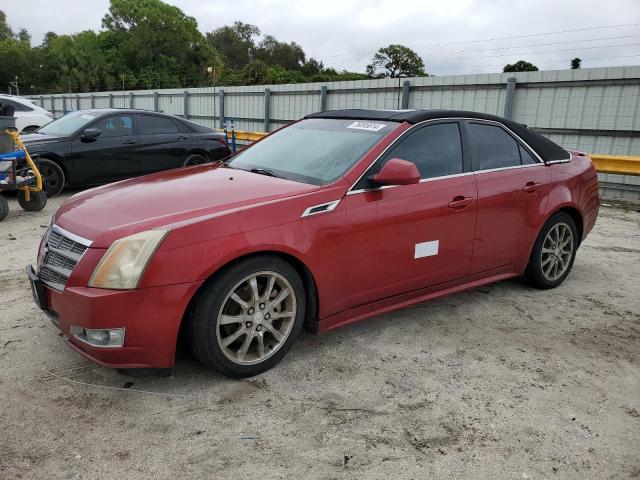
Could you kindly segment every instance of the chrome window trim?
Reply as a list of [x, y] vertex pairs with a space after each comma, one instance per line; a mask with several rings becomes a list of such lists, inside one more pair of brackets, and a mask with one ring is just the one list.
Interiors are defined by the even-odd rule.
[[92, 245], [92, 241], [68, 231], [54, 224], [51, 229], [67, 237], [73, 241], [79, 243], [88, 248]]
[[[315, 205], [309, 207], [302, 213], [301, 218], [311, 216], [317, 215], [330, 212], [334, 210], [340, 202], [342, 200], [340, 199]], [[314, 209], [320, 208], [321, 207], [326, 207], [324, 210], [313, 212]]]
[[449, 178], [471, 174], [480, 174], [486, 172], [492, 172], [504, 170], [522, 168], [560, 163], [566, 163], [571, 161], [571, 153], [567, 159], [545, 162], [532, 147], [507, 126], [498, 121], [466, 117], [440, 117], [442, 118], [430, 119], [414, 124], [399, 136], [379, 154], [356, 180], [347, 191], [346, 195], [351, 195], [371, 191], [376, 191], [397, 186], [386, 186], [374, 188], [352, 190], [383, 155], [384, 155], [415, 128], [429, 123], [447, 121], [472, 121], [478, 123], [485, 123], [501, 127], [518, 140], [538, 162], [534, 164], [522, 165], [517, 165], [487, 170], [482, 170], [466, 172], [459, 174], [450, 175], [425, 179], [421, 179], [419, 183]]

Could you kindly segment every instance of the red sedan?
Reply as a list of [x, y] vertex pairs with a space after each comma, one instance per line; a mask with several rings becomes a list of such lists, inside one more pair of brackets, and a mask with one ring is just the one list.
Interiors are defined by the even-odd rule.
[[274, 133], [232, 157], [223, 165], [206, 165], [168, 171], [104, 186], [75, 195], [58, 209], [39, 249], [37, 269], [27, 268], [36, 301], [68, 338], [71, 347], [103, 366], [126, 368], [172, 368], [179, 336], [187, 339], [196, 358], [227, 376], [246, 377], [263, 372], [281, 360], [304, 327], [316, 334], [402, 307], [521, 275], [537, 288], [553, 288], [562, 283], [571, 270], [577, 249], [596, 221], [599, 201], [597, 174], [588, 156], [567, 151], [525, 126], [490, 115], [455, 111], [390, 111], [344, 110], [311, 115]]

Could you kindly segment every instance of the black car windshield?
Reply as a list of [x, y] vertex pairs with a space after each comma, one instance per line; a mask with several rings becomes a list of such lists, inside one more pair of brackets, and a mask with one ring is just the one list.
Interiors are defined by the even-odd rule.
[[98, 115], [93, 113], [79, 111], [81, 112], [72, 112], [67, 114], [60, 118], [49, 123], [37, 130], [38, 133], [57, 136], [69, 136], [81, 129], [87, 125], [98, 117]]
[[331, 183], [341, 177], [353, 166], [382, 138], [399, 126], [397, 122], [360, 120], [322, 119], [305, 119], [279, 131], [234, 156], [227, 164], [233, 168], [266, 173], [292, 180], [319, 185]]

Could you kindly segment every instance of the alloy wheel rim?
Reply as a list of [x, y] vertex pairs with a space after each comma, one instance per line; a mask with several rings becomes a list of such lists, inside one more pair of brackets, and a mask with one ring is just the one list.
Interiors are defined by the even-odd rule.
[[558, 223], [552, 227], [546, 236], [542, 246], [541, 255], [541, 262], [542, 272], [545, 278], [550, 281], [555, 281], [563, 275], [568, 270], [571, 260], [574, 246], [572, 229], [565, 223]]
[[41, 173], [45, 180], [46, 189], [50, 191], [57, 191], [60, 181], [58, 173], [54, 168], [50, 167], [44, 167]]
[[296, 295], [289, 281], [279, 273], [271, 271], [261, 271], [247, 276], [235, 285], [227, 294], [218, 313], [216, 321], [216, 335], [218, 344], [224, 355], [235, 364], [249, 365], [263, 362], [277, 352], [284, 344], [292, 331], [297, 312]]

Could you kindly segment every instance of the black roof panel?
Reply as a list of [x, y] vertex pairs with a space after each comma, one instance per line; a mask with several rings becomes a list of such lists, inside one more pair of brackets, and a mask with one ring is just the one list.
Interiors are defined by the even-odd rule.
[[495, 115], [469, 111], [437, 109], [431, 110], [379, 110], [357, 109], [345, 109], [315, 113], [306, 116], [305, 118], [352, 119], [404, 122], [414, 124], [429, 120], [452, 118], [459, 118], [489, 120], [501, 123], [511, 130], [533, 148], [544, 161], [566, 160], [571, 156], [566, 150], [542, 135], [530, 129], [525, 125], [505, 119]]

